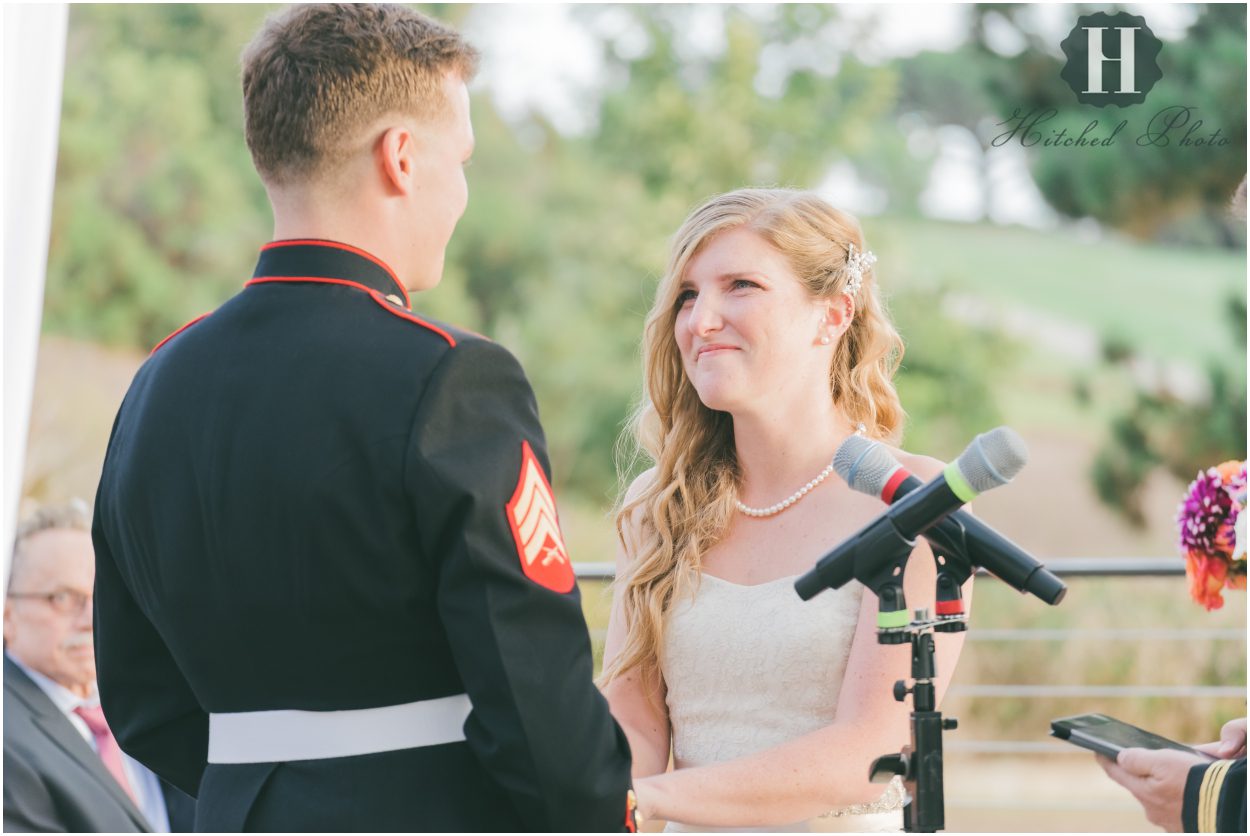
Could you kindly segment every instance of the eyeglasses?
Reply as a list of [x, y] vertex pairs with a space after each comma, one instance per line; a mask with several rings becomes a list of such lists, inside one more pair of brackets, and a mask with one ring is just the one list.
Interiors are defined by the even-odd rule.
[[45, 600], [56, 612], [64, 614], [80, 614], [93, 600], [92, 595], [68, 589], [61, 589], [46, 593], [18, 593], [10, 592], [7, 597], [19, 599], [36, 599]]

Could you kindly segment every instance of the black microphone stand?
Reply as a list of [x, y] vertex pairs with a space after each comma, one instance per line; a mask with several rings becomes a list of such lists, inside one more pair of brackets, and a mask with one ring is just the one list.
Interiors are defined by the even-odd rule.
[[[911, 688], [904, 679], [894, 684], [894, 699], [904, 703], [909, 693], [914, 699], [910, 716], [911, 742], [900, 752], [877, 758], [869, 769], [872, 782], [887, 782], [897, 775], [902, 776], [907, 796], [904, 811], [907, 832], [933, 832], [944, 829], [943, 762], [942, 732], [958, 727], [954, 718], [944, 719], [936, 709], [935, 633], [964, 632], [967, 628], [961, 588], [975, 570], [970, 543], [963, 523], [944, 525], [940, 519], [924, 531], [937, 565], [935, 614], [923, 609], [909, 614], [903, 592], [903, 573], [917, 541], [904, 536], [890, 519], [883, 517], [834, 549], [795, 582], [796, 592], [806, 601], [826, 588], [839, 588], [854, 578], [878, 597], [878, 643], [911, 645]], [[1052, 604], [1060, 603], [1066, 591], [1064, 584], [1025, 554], [1025, 561], [984, 561], [1012, 586]], [[985, 555], [995, 557], [993, 547]]]
[[944, 829], [943, 731], [957, 728], [957, 720], [943, 717], [936, 709], [936, 671], [934, 634], [966, 631], [967, 626], [962, 597], [962, 584], [972, 575], [973, 567], [955, 554], [934, 546], [933, 551], [938, 565], [936, 617], [927, 610], [917, 610], [910, 621], [903, 592], [903, 574], [916, 541], [898, 535], [876, 538], [872, 543], [872, 560], [855, 560], [855, 577], [879, 598], [877, 642], [892, 645], [911, 643], [911, 688], [904, 679], [893, 684], [893, 698], [902, 703], [911, 693], [914, 707], [910, 715], [911, 741], [901, 752], [878, 757], [870, 767], [870, 781], [886, 783], [896, 775], [902, 776], [906, 792], [904, 823], [907, 832], [934, 832]]
[[[904, 811], [905, 829], [909, 832], [933, 832], [944, 829], [943, 731], [958, 728], [955, 718], [944, 718], [937, 709], [934, 680], [936, 676], [934, 630], [953, 627], [957, 622], [960, 628], [967, 628], [964, 623], [931, 618], [928, 610], [917, 610], [912, 621], [900, 631], [911, 644], [911, 674], [914, 684], [909, 688], [905, 680], [896, 681], [893, 688], [894, 699], [903, 703], [910, 692], [913, 698], [913, 710], [910, 715], [911, 743], [900, 752], [876, 758], [870, 768], [870, 781], [887, 783], [895, 774], [903, 777], [907, 795]], [[879, 633], [879, 641], [885, 642], [885, 636]]]
[[[945, 806], [943, 786], [943, 731], [956, 728], [955, 719], [944, 720], [938, 708], [938, 692], [933, 684], [938, 674], [934, 651], [934, 632], [962, 632], [968, 629], [968, 616], [964, 613], [963, 584], [973, 573], [973, 566], [956, 552], [933, 545], [934, 558], [938, 563], [938, 598], [935, 605], [936, 617], [921, 609], [910, 619], [903, 591], [903, 576], [916, 541], [907, 539], [892, 525], [877, 526], [839, 559], [839, 578], [852, 576], [878, 597], [876, 641], [884, 645], [911, 644], [911, 688], [904, 679], [894, 683], [894, 699], [903, 702], [913, 696], [911, 716], [911, 743], [903, 751], [877, 758], [869, 771], [870, 781], [887, 782], [900, 774], [907, 791], [903, 825], [910, 832], [933, 832], [945, 829]], [[806, 586], [804, 578], [800, 594], [809, 597], [829, 580], [825, 578]]]
[[[901, 775], [906, 788], [905, 829], [910, 832], [934, 832], [944, 828], [943, 765], [942, 732], [958, 728], [954, 718], [944, 719], [936, 709], [935, 633], [963, 632], [968, 628], [961, 589], [980, 563], [1019, 591], [1030, 593], [1052, 605], [1062, 601], [1067, 587], [1019, 547], [968, 515], [953, 513], [964, 500], [943, 476], [917, 488], [919, 481], [909, 476], [898, 485], [902, 499], [887, 512], [830, 551], [794, 583], [796, 592], [805, 601], [826, 589], [842, 587], [854, 578], [878, 597], [877, 639], [880, 644], [911, 644], [911, 687], [905, 679], [894, 683], [893, 696], [902, 703], [910, 693], [914, 699], [910, 719], [911, 742], [902, 751], [875, 759], [869, 771], [871, 781], [881, 783]], [[911, 618], [904, 598], [903, 577], [910, 556], [921, 534], [929, 541], [937, 566], [935, 614], [921, 608]]]

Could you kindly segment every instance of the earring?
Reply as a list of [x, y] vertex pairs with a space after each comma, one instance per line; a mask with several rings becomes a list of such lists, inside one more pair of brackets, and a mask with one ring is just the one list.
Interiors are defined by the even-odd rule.
[[829, 345], [831, 341], [830, 337], [826, 334], [821, 336], [820, 341], [820, 345]]

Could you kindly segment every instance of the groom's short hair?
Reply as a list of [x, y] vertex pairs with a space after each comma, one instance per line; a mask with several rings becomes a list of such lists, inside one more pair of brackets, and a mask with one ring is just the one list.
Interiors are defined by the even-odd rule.
[[242, 54], [242, 81], [246, 140], [257, 170], [265, 184], [280, 185], [312, 179], [335, 166], [359, 147], [365, 129], [392, 112], [434, 122], [451, 112], [441, 83], [449, 70], [468, 83], [476, 71], [479, 53], [454, 30], [412, 9], [390, 4], [324, 4], [291, 6], [270, 17]]

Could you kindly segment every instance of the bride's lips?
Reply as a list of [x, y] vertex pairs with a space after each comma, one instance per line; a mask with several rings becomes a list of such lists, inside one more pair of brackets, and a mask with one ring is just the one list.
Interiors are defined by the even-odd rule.
[[709, 344], [701, 347], [697, 350], [695, 358], [696, 362], [701, 359], [706, 355], [718, 354], [727, 351], [739, 350], [736, 346], [725, 344]]

